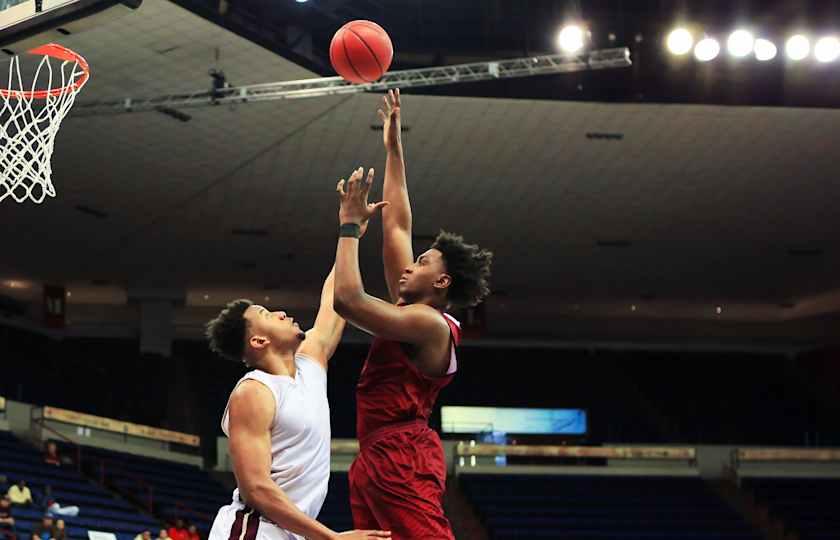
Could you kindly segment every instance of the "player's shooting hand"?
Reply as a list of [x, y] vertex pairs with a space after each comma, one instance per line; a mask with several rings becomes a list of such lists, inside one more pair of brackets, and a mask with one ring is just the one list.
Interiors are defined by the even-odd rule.
[[383, 97], [383, 106], [377, 111], [380, 119], [383, 123], [383, 139], [384, 145], [387, 151], [399, 150], [401, 143], [401, 109], [400, 92], [398, 88], [397, 90], [389, 90], [387, 95]]
[[368, 220], [379, 210], [389, 203], [385, 201], [374, 203], [368, 203], [368, 196], [373, 183], [374, 169], [369, 169], [366, 179], [362, 180], [364, 170], [360, 167], [353, 172], [348, 180], [341, 179], [338, 183], [336, 189], [339, 195], [340, 201], [339, 220], [341, 224], [356, 223], [365, 228]]

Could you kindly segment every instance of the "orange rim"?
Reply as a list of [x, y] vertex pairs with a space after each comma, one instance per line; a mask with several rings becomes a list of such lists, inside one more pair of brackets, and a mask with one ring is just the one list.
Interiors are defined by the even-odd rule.
[[0, 95], [7, 97], [21, 97], [27, 99], [44, 99], [48, 97], [57, 97], [63, 94], [69, 90], [77, 91], [86, 83], [90, 75], [89, 66], [86, 60], [79, 54], [65, 47], [54, 43], [50, 43], [27, 51], [29, 54], [47, 56], [58, 59], [77, 63], [84, 73], [75, 81], [66, 86], [48, 90], [31, 91], [0, 89]]

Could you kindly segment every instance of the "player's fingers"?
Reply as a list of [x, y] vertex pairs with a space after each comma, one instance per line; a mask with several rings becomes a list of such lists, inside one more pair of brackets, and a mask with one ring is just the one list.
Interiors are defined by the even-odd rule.
[[386, 95], [385, 97], [384, 95], [382, 99], [383, 103], [383, 107], [386, 112], [390, 112], [391, 108], [391, 104], [389, 100], [389, 97]]
[[376, 213], [376, 212], [389, 205], [389, 201], [381, 201], [377, 203], [373, 203], [369, 204], [369, 207], [371, 215]]
[[380, 119], [383, 123], [387, 120], [388, 116], [382, 109], [378, 109], [377, 112]]
[[400, 107], [401, 102], [400, 101], [400, 90], [398, 87], [395, 91], [395, 105], [396, 107]]
[[369, 531], [365, 531], [369, 538], [390, 538], [392, 534], [388, 531], [376, 531], [373, 530]]
[[346, 196], [344, 189], [345, 181], [346, 180], [342, 179], [337, 183], [336, 190], [342, 198]]
[[394, 105], [395, 101], [395, 95], [393, 90], [389, 90], [388, 93], [389, 104], [392, 106]]

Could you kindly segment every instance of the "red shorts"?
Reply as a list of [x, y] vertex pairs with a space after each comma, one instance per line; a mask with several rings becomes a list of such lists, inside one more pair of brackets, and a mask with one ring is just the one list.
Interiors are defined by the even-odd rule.
[[355, 529], [378, 529], [392, 531], [392, 540], [455, 540], [442, 504], [446, 479], [446, 467], [443, 449], [439, 436], [423, 422], [418, 421], [388, 426], [375, 431], [360, 442], [360, 452], [349, 470], [350, 499]]

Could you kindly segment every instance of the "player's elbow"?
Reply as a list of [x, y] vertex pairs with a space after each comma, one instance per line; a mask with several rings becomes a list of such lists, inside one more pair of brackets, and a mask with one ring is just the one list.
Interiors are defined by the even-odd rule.
[[258, 510], [264, 507], [266, 501], [270, 498], [271, 488], [270, 481], [265, 481], [257, 478], [257, 480], [241, 482], [239, 486], [240, 494], [241, 498], [250, 506]]
[[355, 307], [361, 297], [360, 293], [350, 288], [340, 287], [336, 287], [333, 302], [333, 309], [338, 315], [344, 318], [353, 313]]

